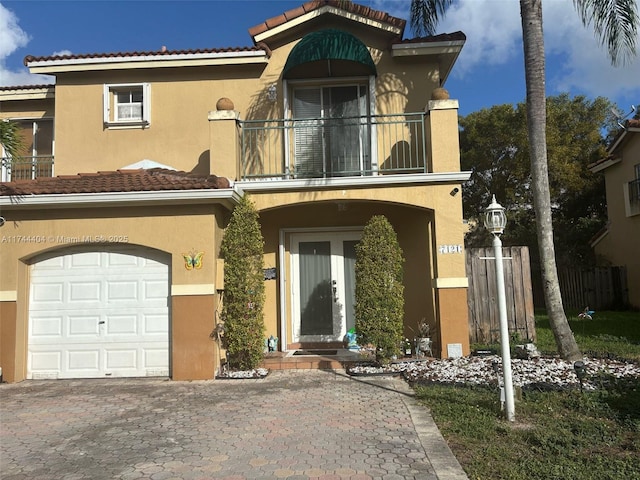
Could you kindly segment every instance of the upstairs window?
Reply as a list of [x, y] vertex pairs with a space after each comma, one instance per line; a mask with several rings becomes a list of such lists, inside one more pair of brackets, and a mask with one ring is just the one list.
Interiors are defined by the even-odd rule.
[[143, 84], [113, 84], [104, 86], [104, 121], [105, 125], [111, 127], [148, 126], [150, 122], [150, 86], [147, 82]]

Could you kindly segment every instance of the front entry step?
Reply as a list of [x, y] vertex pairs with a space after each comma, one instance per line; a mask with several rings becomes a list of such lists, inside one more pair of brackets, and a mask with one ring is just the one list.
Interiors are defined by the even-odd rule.
[[328, 350], [325, 346], [324, 352], [316, 350], [304, 349], [302, 354], [298, 353], [302, 350], [295, 350], [287, 352], [270, 352], [266, 354], [261, 367], [273, 370], [300, 369], [323, 369], [330, 370], [345, 369], [363, 360], [359, 353], [343, 349], [336, 349]]

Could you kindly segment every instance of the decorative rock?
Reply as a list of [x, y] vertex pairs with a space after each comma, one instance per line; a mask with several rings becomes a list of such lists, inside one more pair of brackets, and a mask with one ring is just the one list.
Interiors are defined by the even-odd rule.
[[522, 359], [530, 359], [542, 356], [533, 343], [529, 343], [527, 344], [515, 345], [515, 357]]
[[216, 104], [216, 108], [218, 111], [223, 110], [233, 110], [234, 108], [234, 104], [229, 98], [223, 97], [218, 100]]
[[449, 93], [447, 90], [441, 87], [438, 87], [433, 90], [431, 95], [431, 99], [434, 100], [446, 100], [450, 98]]

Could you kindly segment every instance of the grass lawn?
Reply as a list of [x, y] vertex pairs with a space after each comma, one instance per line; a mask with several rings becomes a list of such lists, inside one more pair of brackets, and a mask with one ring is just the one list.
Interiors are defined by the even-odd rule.
[[[430, 410], [440, 430], [471, 480], [498, 479], [575, 480], [640, 479], [640, 378], [609, 382], [607, 388], [592, 392], [574, 390], [558, 392], [525, 391], [515, 406], [516, 422], [507, 422], [502, 418], [498, 390], [488, 387], [416, 386], [417, 396]], [[569, 315], [570, 323], [580, 347], [585, 355], [622, 357], [636, 362], [640, 361], [640, 312], [596, 312], [592, 321], [579, 319], [576, 312]], [[556, 349], [546, 316], [536, 315], [537, 344], [542, 353], [553, 354]]]

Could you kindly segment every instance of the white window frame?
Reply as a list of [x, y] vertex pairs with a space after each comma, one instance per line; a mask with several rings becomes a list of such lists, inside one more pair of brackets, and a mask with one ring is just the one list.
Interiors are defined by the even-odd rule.
[[[140, 127], [147, 128], [150, 124], [151, 113], [150, 102], [150, 83], [126, 83], [124, 84], [105, 84], [103, 94], [103, 117], [104, 125], [109, 128], [125, 128]], [[117, 100], [117, 92], [124, 90], [137, 90], [142, 89], [142, 117], [139, 119], [118, 119], [117, 110], [118, 105]]]

